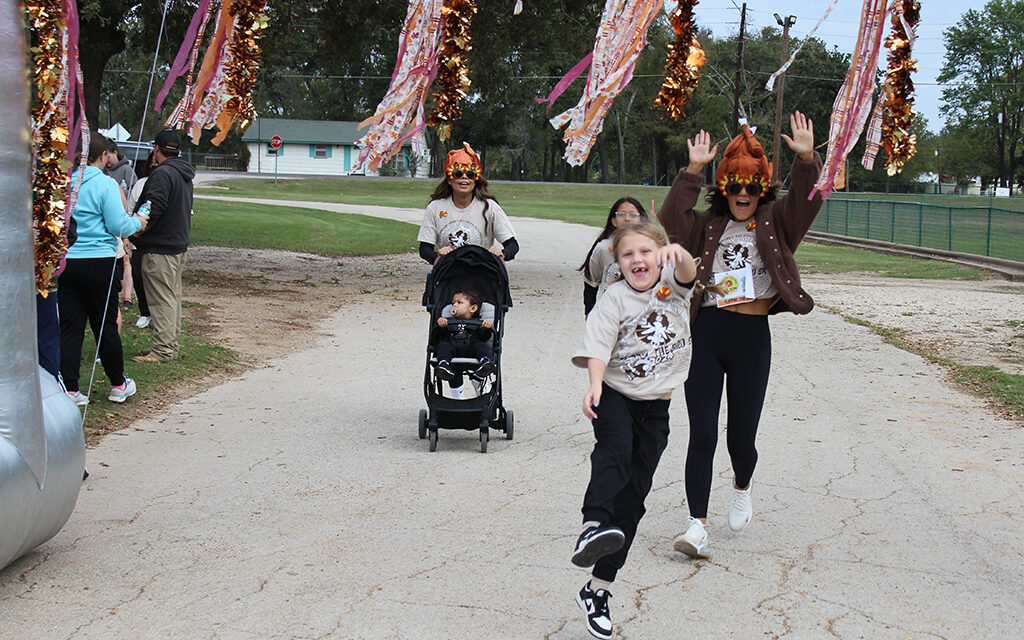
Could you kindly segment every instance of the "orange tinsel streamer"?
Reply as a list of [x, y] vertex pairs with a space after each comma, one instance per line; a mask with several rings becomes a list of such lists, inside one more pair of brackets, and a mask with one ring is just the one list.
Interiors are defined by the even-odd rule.
[[[259, 69], [260, 53], [259, 41], [268, 21], [263, 13], [267, 0], [235, 0], [229, 12], [236, 18], [231, 41], [228, 46], [232, 61], [227, 71], [226, 84], [231, 97], [225, 106], [224, 113], [230, 114], [232, 121], [239, 121], [240, 128], [244, 131], [255, 114], [255, 108], [252, 95]], [[227, 127], [220, 129], [224, 132]]]
[[706, 61], [705, 53], [696, 38], [696, 30], [693, 11], [698, 2], [697, 0], [681, 0], [670, 14], [669, 18], [676, 35], [675, 41], [668, 44], [668, 52], [665, 70], [665, 78], [660, 92], [654, 102], [654, 108], [664, 109], [665, 116], [676, 120], [685, 115], [683, 108], [695, 91], [699, 80], [699, 69]]
[[33, 224], [35, 235], [35, 271], [37, 291], [44, 297], [48, 295], [53, 274], [67, 249], [64, 219], [65, 199], [68, 177], [62, 165], [67, 155], [68, 128], [66, 112], [59, 107], [66, 91], [64, 84], [63, 39], [66, 28], [62, 0], [26, 0], [25, 9], [32, 36], [32, 81], [35, 92], [32, 102], [33, 196]]
[[917, 61], [911, 58], [911, 49], [915, 36], [914, 31], [920, 17], [920, 3], [916, 0], [895, 0], [892, 11], [892, 31], [885, 41], [888, 64], [885, 83], [888, 90], [883, 109], [882, 120], [882, 145], [888, 155], [885, 167], [889, 176], [901, 172], [904, 165], [916, 152], [916, 135], [910, 132], [914, 121], [913, 98], [914, 87], [911, 75], [917, 68]]
[[441, 10], [444, 32], [439, 56], [440, 62], [436, 82], [437, 91], [434, 96], [435, 107], [428, 119], [428, 124], [436, 127], [440, 140], [447, 140], [450, 135], [451, 127], [461, 116], [460, 102], [467, 94], [470, 86], [469, 71], [467, 60], [469, 53], [472, 49], [472, 39], [470, 29], [472, 20], [478, 9], [474, 0], [446, 0]]

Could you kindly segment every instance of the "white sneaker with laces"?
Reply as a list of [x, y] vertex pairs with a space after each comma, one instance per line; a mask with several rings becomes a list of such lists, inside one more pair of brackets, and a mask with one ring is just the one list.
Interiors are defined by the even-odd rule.
[[697, 558], [704, 558], [709, 556], [708, 536], [706, 528], [703, 522], [696, 518], [691, 517], [689, 526], [686, 532], [676, 537], [673, 543], [674, 549], [689, 556]]
[[731, 530], [735, 531], [739, 531], [746, 527], [750, 522], [752, 515], [752, 506], [750, 490], [750, 484], [747, 489], [743, 490], [733, 487], [733, 498], [731, 506], [728, 513], [728, 524]]
[[137, 328], [144, 328], [148, 327], [151, 321], [151, 316], [139, 316], [135, 324]]
[[74, 401], [77, 406], [86, 406], [89, 402], [89, 398], [85, 395], [78, 391], [72, 392], [67, 392], [67, 395]]
[[129, 397], [133, 395], [137, 392], [137, 388], [136, 384], [132, 378], [125, 376], [125, 382], [120, 386], [112, 386], [108, 398], [109, 401], [118, 403], [122, 403]]

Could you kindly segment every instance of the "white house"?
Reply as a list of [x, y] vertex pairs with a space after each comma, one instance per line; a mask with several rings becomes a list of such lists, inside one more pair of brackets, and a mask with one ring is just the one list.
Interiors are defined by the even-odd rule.
[[[366, 132], [357, 130], [358, 122], [255, 118], [241, 138], [250, 152], [248, 172], [274, 175], [275, 171], [279, 174], [330, 175], [338, 176], [358, 174], [363, 175], [363, 171], [352, 166], [357, 162], [359, 150], [354, 143]], [[408, 143], [392, 161], [393, 175], [410, 175], [409, 162], [412, 149]], [[425, 152], [421, 161], [415, 163], [416, 177], [427, 177], [429, 152]], [[274, 150], [271, 141], [275, 136], [281, 139], [282, 145]], [[377, 175], [368, 170], [365, 175]]]

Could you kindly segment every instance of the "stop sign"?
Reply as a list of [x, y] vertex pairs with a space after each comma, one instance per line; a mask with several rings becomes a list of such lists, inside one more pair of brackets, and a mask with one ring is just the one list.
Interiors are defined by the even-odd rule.
[[270, 142], [271, 148], [277, 149], [281, 147], [283, 142], [281, 137], [276, 135], [271, 138]]

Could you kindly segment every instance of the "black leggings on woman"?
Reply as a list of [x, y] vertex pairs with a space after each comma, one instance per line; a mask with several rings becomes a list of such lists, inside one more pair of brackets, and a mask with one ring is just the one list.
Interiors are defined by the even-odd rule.
[[685, 390], [690, 430], [685, 472], [687, 499], [691, 517], [706, 518], [712, 479], [712, 465], [718, 438], [718, 424], [724, 377], [727, 397], [727, 443], [737, 486], [744, 489], [748, 486], [757, 461], [755, 438], [766, 391], [771, 361], [771, 340], [767, 316], [749, 315], [711, 307], [700, 310], [692, 325], [692, 359]]

